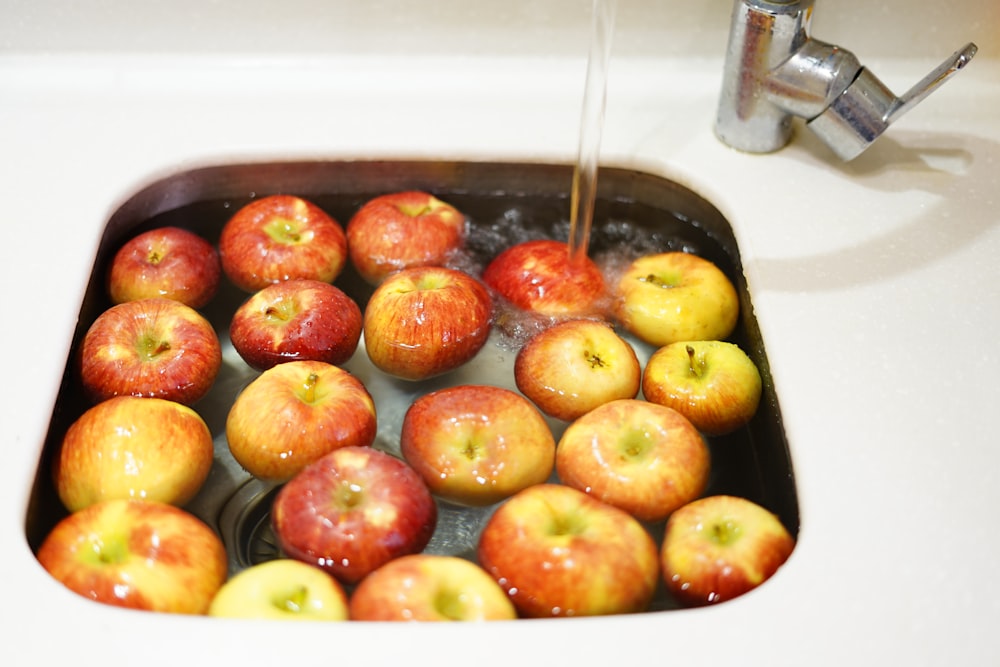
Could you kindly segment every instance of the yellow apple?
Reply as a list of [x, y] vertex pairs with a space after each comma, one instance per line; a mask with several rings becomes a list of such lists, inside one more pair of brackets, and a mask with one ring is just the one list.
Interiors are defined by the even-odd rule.
[[208, 615], [217, 617], [290, 621], [343, 621], [348, 619], [348, 597], [338, 581], [317, 567], [293, 559], [279, 558], [251, 566], [230, 578], [215, 595], [208, 610]]

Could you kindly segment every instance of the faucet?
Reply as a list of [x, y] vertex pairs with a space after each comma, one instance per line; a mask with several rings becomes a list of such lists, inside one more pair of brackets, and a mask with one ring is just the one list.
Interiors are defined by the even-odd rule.
[[715, 129], [716, 135], [725, 143], [739, 150], [754, 153], [773, 152], [785, 146], [791, 138], [793, 117], [804, 118], [807, 125], [842, 160], [848, 161], [858, 156], [896, 120], [969, 62], [978, 50], [972, 42], [955, 53], [901, 97], [897, 97], [849, 51], [810, 37], [808, 33], [814, 0], [735, 0]]

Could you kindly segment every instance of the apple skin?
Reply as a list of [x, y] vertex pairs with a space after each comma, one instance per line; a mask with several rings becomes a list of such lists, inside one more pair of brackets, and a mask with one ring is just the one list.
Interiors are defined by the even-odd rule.
[[657, 545], [642, 525], [627, 513], [568, 486], [542, 483], [525, 489], [501, 504], [489, 519], [481, 534], [477, 551], [479, 563], [507, 592], [522, 617], [587, 616], [640, 612], [648, 609], [660, 577]]
[[75, 593], [100, 603], [141, 610], [189, 614], [204, 614], [227, 576], [227, 556], [222, 541], [209, 527], [193, 515], [172, 505], [152, 501], [119, 499], [100, 502], [68, 515], [56, 524], [39, 547], [36, 557], [51, 576]]
[[225, 224], [219, 237], [219, 250], [222, 269], [231, 282], [244, 291], [253, 293], [273, 283], [294, 279], [311, 279], [332, 283], [341, 273], [347, 261], [347, 246], [346, 233], [338, 222], [315, 204], [300, 197], [279, 194], [263, 197], [243, 206]]
[[651, 355], [643, 371], [642, 388], [646, 400], [673, 408], [685, 416], [703, 433], [710, 436], [722, 436], [748, 424], [757, 412], [762, 394], [762, 380], [756, 365], [737, 344], [723, 341], [679, 341], [660, 348]]
[[739, 313], [739, 300], [734, 286], [727, 276], [711, 261], [690, 253], [676, 251], [642, 256], [634, 260], [621, 275], [616, 288], [617, 318], [626, 329], [647, 343], [659, 347], [677, 341], [704, 340], [721, 340], [727, 338], [735, 328]]
[[400, 438], [401, 454], [424, 480], [436, 496], [460, 505], [483, 506], [494, 504], [529, 486], [546, 481], [554, 468], [555, 439], [544, 417], [528, 400], [514, 391], [490, 385], [457, 385], [422, 395], [412, 403], [404, 416]]
[[668, 590], [679, 602], [687, 606], [702, 606], [726, 601], [752, 590], [771, 577], [787, 560], [795, 546], [795, 540], [776, 516], [768, 510], [745, 498], [717, 494], [699, 499], [677, 510], [668, 520], [661, 550], [662, 574]]
[[336, 286], [321, 281], [301, 279], [284, 281], [267, 286], [250, 297], [237, 308], [230, 322], [230, 339], [236, 352], [255, 370], [262, 371], [281, 363], [296, 360], [316, 360], [338, 365], [348, 361], [357, 349], [363, 325], [361, 309], [355, 301]]
[[565, 421], [571, 421], [600, 405], [609, 401], [637, 397], [641, 382], [642, 368], [633, 347], [617, 334], [609, 324], [603, 321], [583, 319], [572, 319], [557, 323], [533, 335], [521, 348], [515, 358], [514, 375], [517, 388], [547, 415]]
[[110, 299], [115, 304], [151, 297], [171, 298], [197, 309], [206, 305], [216, 293], [221, 279], [221, 265], [217, 250], [208, 240], [191, 231], [173, 226], [166, 226], [141, 233], [125, 242], [113, 257], [108, 273], [107, 286]]
[[570, 424], [563, 433], [557, 446], [556, 469], [559, 479], [565, 484], [622, 509], [642, 521], [653, 522], [663, 520], [674, 510], [702, 495], [707, 485], [711, 468], [710, 452], [704, 438], [688, 420], [675, 410], [639, 399], [620, 399], [600, 406]]
[[349, 617], [348, 598], [340, 583], [317, 567], [290, 558], [280, 558], [254, 565], [234, 575], [216, 593], [207, 612], [209, 616], [225, 618], [256, 619], [287, 621], [346, 621]]
[[280, 489], [272, 504], [272, 527], [280, 547], [287, 556], [319, 567], [346, 584], [355, 584], [367, 575], [394, 558], [422, 551], [430, 541], [437, 523], [437, 505], [421, 477], [402, 460], [370, 447], [344, 447], [331, 452], [305, 468]]
[[459, 557], [421, 553], [403, 556], [386, 563], [363, 579], [352, 593], [350, 601], [350, 614], [352, 621], [470, 621], [515, 620], [518, 614], [505, 591], [477, 564]]
[[229, 448], [235, 460], [246, 470], [261, 480], [279, 482], [288, 480], [308, 465], [335, 449], [348, 446], [367, 447], [374, 442], [377, 429], [376, 408], [371, 396], [361, 381], [347, 371], [328, 363], [317, 361], [293, 361], [280, 364], [261, 373], [238, 394], [228, 412], [225, 429]]
[[211, 388], [221, 367], [222, 357], [219, 339], [211, 324], [196, 310], [176, 300], [159, 297], [154, 297], [117, 304], [102, 312], [89, 327], [80, 346], [80, 377], [85, 392], [94, 403], [119, 395], [160, 398], [192, 405], [207, 394]]
[[52, 469], [57, 492], [65, 507], [72, 512], [104, 500], [133, 498], [182, 505], [194, 497], [208, 477], [214, 458], [213, 438], [209, 428], [197, 412], [185, 405], [162, 399], [119, 396], [101, 402], [85, 411], [66, 431]]
[[576, 261], [571, 260], [568, 243], [547, 239], [537, 239], [519, 243], [507, 248], [488, 263], [483, 273], [483, 282], [509, 303], [522, 310], [553, 317], [605, 317], [608, 306], [608, 292], [601, 269], [586, 255]]
[[387, 374], [406, 380], [421, 380], [444, 374], [461, 366], [475, 356], [486, 343], [492, 327], [492, 300], [486, 288], [475, 278], [464, 272], [444, 267], [414, 267], [391, 274], [374, 290], [364, 310], [363, 336], [366, 352], [372, 364]]
[[443, 266], [451, 255], [462, 247], [466, 232], [466, 218], [458, 209], [426, 192], [411, 190], [382, 195], [369, 200], [352, 216], [346, 227], [349, 255], [353, 265], [361, 277], [370, 284], [377, 285], [389, 274], [405, 268], [420, 266]]

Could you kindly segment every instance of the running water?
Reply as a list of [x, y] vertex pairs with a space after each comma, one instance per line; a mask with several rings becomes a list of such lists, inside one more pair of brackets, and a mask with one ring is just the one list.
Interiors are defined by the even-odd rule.
[[587, 256], [596, 195], [598, 163], [605, 111], [608, 63], [610, 56], [617, 0], [593, 0], [592, 32], [581, 118], [578, 155], [572, 179], [569, 243], [570, 262], [582, 261]]

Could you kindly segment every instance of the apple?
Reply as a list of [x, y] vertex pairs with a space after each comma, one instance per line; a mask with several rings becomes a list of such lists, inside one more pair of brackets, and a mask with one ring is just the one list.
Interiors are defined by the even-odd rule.
[[405, 380], [420, 380], [443, 374], [459, 367], [474, 357], [486, 343], [492, 326], [492, 300], [486, 288], [474, 277], [461, 271], [444, 267], [414, 267], [391, 274], [372, 292], [364, 312], [363, 337], [367, 355], [374, 366], [388, 374]]
[[417, 266], [443, 266], [454, 252], [462, 247], [466, 231], [466, 217], [453, 206], [423, 191], [411, 190], [382, 195], [371, 199], [355, 212], [347, 224], [346, 231], [350, 259], [358, 274], [370, 284], [377, 285], [389, 274], [402, 269]]
[[528, 400], [516, 392], [496, 386], [465, 384], [445, 388], [417, 397], [406, 412], [401, 426], [400, 445], [402, 456], [424, 480], [436, 496], [457, 504], [475, 506], [491, 505], [529, 486], [546, 481], [554, 468], [555, 439], [544, 417]]
[[350, 614], [352, 621], [468, 621], [513, 620], [517, 618], [516, 611], [505, 591], [478, 565], [461, 557], [420, 553], [400, 557], [389, 562], [372, 572], [359, 583], [350, 598]]
[[752, 590], [771, 577], [788, 558], [795, 546], [794, 539], [775, 514], [746, 498], [726, 495], [713, 495], [692, 502], [673, 513], [667, 523], [661, 551], [662, 574], [668, 590], [680, 603], [690, 606], [700, 606], [726, 601]]
[[144, 500], [115, 499], [96, 503], [66, 516], [47, 534], [37, 552], [37, 560], [51, 576], [76, 594], [104, 604], [142, 610], [191, 614], [204, 614], [227, 577], [227, 557], [222, 541], [205, 523], [186, 511], [169, 504]]
[[643, 395], [649, 401], [670, 407], [684, 415], [703, 433], [710, 436], [726, 435], [747, 424], [757, 412], [762, 394], [762, 381], [756, 365], [738, 345], [724, 341], [679, 341], [660, 348], [651, 355], [643, 371], [642, 384]]
[[287, 556], [318, 566], [346, 584], [355, 584], [367, 575], [394, 558], [422, 551], [430, 541], [437, 523], [437, 505], [422, 478], [402, 460], [374, 448], [349, 446], [334, 450], [303, 469], [284, 485], [273, 499], [271, 515], [272, 528], [281, 549]]
[[710, 261], [692, 253], [675, 251], [641, 256], [630, 263], [619, 278], [616, 289], [617, 307], [617, 318], [627, 330], [645, 342], [658, 347], [677, 341], [704, 340], [721, 340], [727, 338], [735, 328], [739, 313], [739, 302], [735, 287], [723, 271]]
[[126, 241], [113, 256], [107, 278], [109, 298], [114, 304], [150, 297], [161, 297], [175, 299], [196, 309], [206, 305], [216, 293], [221, 279], [221, 266], [217, 250], [208, 240], [191, 231], [173, 226], [165, 226], [141, 233]]
[[368, 447], [374, 442], [377, 429], [376, 407], [364, 384], [349, 372], [327, 362], [303, 360], [279, 364], [261, 373], [238, 394], [228, 412], [225, 429], [229, 449], [233, 457], [243, 468], [261, 480], [279, 482], [288, 480], [308, 465], [336, 448], [349, 446]]
[[568, 243], [547, 239], [536, 239], [515, 244], [505, 249], [488, 263], [482, 275], [484, 283], [510, 304], [521, 310], [559, 318], [573, 316], [604, 316], [607, 309], [607, 289], [601, 269], [587, 256], [571, 259]]
[[207, 614], [213, 617], [291, 621], [344, 621], [349, 619], [348, 597], [340, 583], [317, 567], [290, 558], [279, 558], [254, 565], [234, 575], [220, 588], [211, 601]]
[[63, 437], [53, 468], [56, 490], [65, 507], [72, 512], [104, 500], [133, 498], [182, 505], [194, 497], [208, 477], [214, 458], [213, 436], [200, 415], [188, 406], [164, 399], [118, 396], [103, 401], [88, 409], [70, 425]]
[[570, 319], [555, 324], [533, 335], [519, 350], [515, 358], [514, 375], [517, 388], [547, 415], [565, 421], [572, 421], [600, 405], [616, 399], [635, 398], [638, 394], [643, 369], [632, 346], [617, 334], [610, 324], [602, 321], [586, 319]]
[[211, 388], [221, 367], [222, 357], [219, 339], [210, 322], [196, 310], [176, 300], [160, 297], [152, 297], [114, 305], [101, 313], [87, 330], [80, 346], [80, 378], [85, 392], [94, 403], [119, 395], [161, 398], [191, 405], [206, 395]]
[[641, 523], [626, 512], [570, 487], [557, 484], [540, 484], [525, 489], [502, 503], [491, 516], [481, 532], [477, 550], [478, 562], [507, 592], [520, 614], [525, 617], [588, 616], [639, 612], [648, 609], [660, 577], [657, 545]]
[[247, 292], [255, 292], [273, 283], [293, 279], [311, 279], [332, 283], [340, 275], [347, 261], [347, 246], [346, 233], [338, 222], [315, 204], [297, 196], [278, 194], [255, 200], [239, 209], [224, 225], [219, 238], [219, 252], [223, 271], [233, 284]]
[[273, 284], [265, 287], [250, 297], [237, 308], [230, 322], [230, 339], [235, 350], [255, 370], [262, 371], [281, 363], [296, 360], [316, 360], [338, 365], [351, 358], [359, 343], [363, 324], [361, 309], [354, 300], [334, 285], [316, 280], [296, 279]]
[[639, 399], [620, 399], [601, 405], [571, 423], [563, 433], [557, 445], [556, 472], [563, 483], [622, 509], [642, 521], [653, 522], [663, 520], [674, 510], [700, 496], [707, 486], [711, 465], [709, 449], [703, 437], [690, 421], [673, 409]]

